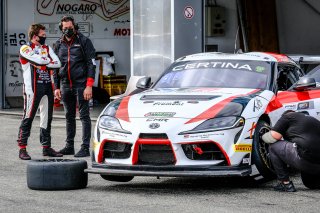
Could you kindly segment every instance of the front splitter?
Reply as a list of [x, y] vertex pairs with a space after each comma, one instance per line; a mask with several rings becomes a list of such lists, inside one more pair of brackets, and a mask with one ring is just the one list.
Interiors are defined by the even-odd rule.
[[98, 174], [105, 175], [130, 176], [151, 176], [174, 177], [233, 177], [235, 176], [240, 177], [249, 176], [252, 172], [251, 166], [232, 167], [228, 166], [156, 166], [142, 165], [124, 166], [120, 165], [114, 166], [99, 164], [94, 163], [91, 168], [86, 169], [85, 172], [88, 173]]

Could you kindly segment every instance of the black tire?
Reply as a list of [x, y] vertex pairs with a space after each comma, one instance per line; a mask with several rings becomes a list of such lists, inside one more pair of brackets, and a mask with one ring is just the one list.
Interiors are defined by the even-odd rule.
[[131, 181], [134, 177], [135, 176], [124, 176], [108, 175], [99, 175], [104, 179], [109, 181], [122, 182], [127, 182]]
[[256, 126], [253, 141], [252, 160], [253, 164], [255, 164], [259, 172], [263, 177], [263, 181], [267, 181], [276, 178], [276, 177], [271, 161], [269, 153], [269, 146], [268, 144], [263, 142], [262, 139], [262, 135], [270, 130], [270, 127], [268, 123], [262, 120], [259, 120]]
[[37, 190], [66, 190], [86, 188], [88, 181], [88, 174], [83, 172], [87, 167], [87, 163], [85, 160], [65, 159], [43, 159], [41, 160], [32, 160], [28, 162], [27, 167], [27, 184], [30, 189]]
[[312, 189], [320, 189], [320, 175], [315, 175], [309, 174], [302, 172], [301, 171], [301, 176], [302, 182], [307, 188]]

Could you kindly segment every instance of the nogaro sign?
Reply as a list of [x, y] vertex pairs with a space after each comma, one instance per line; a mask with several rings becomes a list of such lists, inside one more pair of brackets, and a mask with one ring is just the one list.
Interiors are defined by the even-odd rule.
[[73, 17], [79, 26], [79, 31], [90, 38], [130, 38], [130, 0], [52, 0], [48, 1], [42, 0], [35, 0], [35, 6], [36, 10], [35, 15], [35, 22], [44, 24], [46, 28], [47, 37], [52, 38], [59, 38], [61, 35], [58, 25], [60, 20], [63, 16], [69, 15]]
[[94, 14], [94, 13], [97, 9], [97, 5], [95, 4], [58, 4], [56, 14]]

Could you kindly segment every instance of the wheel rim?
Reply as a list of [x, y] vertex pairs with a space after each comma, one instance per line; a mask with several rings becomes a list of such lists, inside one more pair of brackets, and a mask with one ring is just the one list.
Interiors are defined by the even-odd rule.
[[262, 139], [262, 135], [270, 131], [270, 128], [268, 127], [262, 127], [259, 131], [259, 153], [263, 161], [268, 168], [269, 169], [273, 172], [274, 172], [274, 169], [272, 165], [270, 156], [269, 151], [269, 144], [265, 143]]

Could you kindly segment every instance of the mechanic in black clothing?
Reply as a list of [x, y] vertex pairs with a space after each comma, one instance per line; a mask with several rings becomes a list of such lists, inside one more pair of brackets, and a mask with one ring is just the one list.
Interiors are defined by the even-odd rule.
[[279, 181], [279, 182], [274, 188], [275, 190], [280, 191], [294, 192], [296, 190], [292, 182], [289, 177], [288, 165], [302, 172], [316, 175], [320, 173], [320, 121], [313, 117], [300, 112], [296, 112], [289, 110], [284, 112], [282, 116], [271, 130], [263, 135], [262, 138], [265, 142], [270, 144], [269, 149], [270, 157]]
[[[65, 155], [72, 155], [75, 153], [74, 148], [74, 139], [76, 132], [76, 110], [77, 102], [79, 107], [80, 119], [82, 123], [82, 143], [80, 151], [73, 156], [78, 157], [82, 157], [91, 156], [89, 151], [91, 136], [91, 122], [89, 108], [89, 101], [92, 97], [92, 87], [94, 82], [95, 72], [95, 50], [90, 39], [86, 37], [78, 31], [78, 27], [72, 16], [64, 16], [60, 22], [59, 27], [63, 34], [61, 38], [54, 44], [54, 49], [60, 60], [62, 65], [58, 73], [55, 73], [55, 94], [56, 98], [63, 101], [66, 119], [66, 129], [67, 131], [66, 146], [59, 152]], [[60, 91], [60, 80], [62, 84]]]

